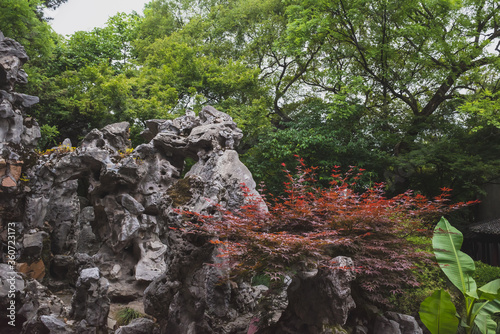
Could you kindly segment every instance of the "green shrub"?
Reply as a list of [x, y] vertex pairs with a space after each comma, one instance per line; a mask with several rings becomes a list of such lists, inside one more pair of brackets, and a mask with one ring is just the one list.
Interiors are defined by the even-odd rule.
[[267, 287], [272, 290], [280, 290], [284, 287], [286, 283], [285, 284], [286, 279], [284, 275], [279, 275], [274, 279], [272, 279], [270, 275], [265, 273], [257, 273], [254, 277], [253, 275], [251, 282], [252, 286], [263, 285]]
[[50, 126], [46, 124], [45, 124], [40, 127], [41, 134], [41, 138], [39, 141], [38, 145], [39, 149], [45, 149], [51, 146], [57, 145], [56, 140], [56, 139], [59, 135], [60, 134], [56, 126]]
[[[390, 303], [395, 312], [417, 316], [419, 310], [420, 304], [423, 300], [432, 294], [436, 287], [442, 288], [446, 288], [446, 280], [445, 276], [437, 265], [438, 264], [422, 264], [413, 270], [414, 275], [417, 281], [420, 285], [415, 287], [411, 286], [406, 287], [403, 289], [403, 293], [394, 295], [390, 297]], [[431, 238], [424, 236], [409, 236], [407, 239], [411, 242], [419, 246], [418, 251], [432, 252], [432, 243]]]
[[[420, 304], [423, 300], [431, 295], [435, 290], [443, 288], [447, 290], [452, 295], [452, 302], [456, 305], [461, 305], [463, 302], [458, 294], [452, 289], [450, 289], [450, 285], [447, 281], [446, 277], [439, 267], [437, 265], [421, 267], [414, 271], [418, 281], [421, 285], [417, 287], [412, 287], [406, 288], [402, 294], [392, 296], [391, 301], [394, 311], [405, 314], [417, 315], [419, 310]], [[480, 261], [475, 261], [476, 270], [472, 278], [476, 281], [478, 288], [493, 280], [500, 278], [500, 267], [491, 266]], [[430, 246], [430, 238], [429, 243]]]
[[413, 270], [420, 285], [416, 287], [408, 287], [404, 289], [403, 293], [394, 295], [390, 299], [391, 305], [393, 306], [393, 310], [399, 313], [413, 315], [417, 315], [422, 301], [431, 295], [436, 289], [447, 288], [447, 282], [445, 276], [437, 265], [423, 265]]
[[268, 287], [271, 285], [271, 281], [270, 276], [263, 274], [256, 274], [252, 279], [252, 286], [263, 285], [267, 287]]
[[143, 317], [145, 316], [141, 313], [131, 308], [127, 307], [121, 309], [116, 313], [116, 317], [117, 325], [119, 326], [123, 326], [127, 325], [134, 319]]
[[491, 266], [480, 261], [475, 261], [475, 267], [476, 269], [473, 275], [473, 278], [476, 282], [478, 287], [480, 287], [493, 280], [500, 278], [500, 267]]

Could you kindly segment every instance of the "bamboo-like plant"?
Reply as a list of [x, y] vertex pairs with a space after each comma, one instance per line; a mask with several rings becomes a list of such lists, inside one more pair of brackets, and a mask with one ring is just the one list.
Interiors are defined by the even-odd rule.
[[421, 303], [419, 313], [421, 320], [432, 334], [455, 334], [460, 326], [465, 329], [465, 333], [469, 334], [478, 331], [483, 334], [495, 334], [498, 324], [493, 320], [493, 315], [500, 312], [500, 278], [492, 281], [479, 288], [472, 277], [475, 267], [473, 259], [460, 250], [463, 240], [462, 233], [451, 225], [445, 218], [441, 218], [434, 231], [432, 242], [435, 256], [440, 267], [453, 285], [463, 294], [465, 306], [465, 317], [460, 318], [448, 292], [442, 289], [435, 292]]

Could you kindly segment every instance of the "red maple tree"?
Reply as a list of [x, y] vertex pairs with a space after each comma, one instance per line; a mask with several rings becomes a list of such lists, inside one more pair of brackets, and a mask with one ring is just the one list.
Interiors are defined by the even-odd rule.
[[443, 188], [440, 195], [431, 200], [419, 194], [408, 191], [392, 198], [385, 198], [384, 183], [376, 183], [359, 192], [363, 188], [358, 182], [363, 175], [363, 169], [353, 167], [345, 174], [340, 173], [338, 165], [334, 167], [329, 189], [318, 186], [313, 167], [306, 167], [301, 158], [295, 176], [283, 165], [288, 181], [285, 185], [285, 195], [279, 198], [264, 198], [268, 211], [263, 209], [262, 198], [254, 195], [246, 186], [241, 185], [247, 203], [236, 211], [229, 211], [216, 204], [218, 214], [210, 216], [189, 212], [183, 212], [193, 217], [184, 232], [201, 233], [210, 237], [213, 244], [217, 244], [221, 257], [226, 257], [234, 275], [252, 275], [264, 273], [275, 279], [304, 270], [321, 267], [337, 268], [331, 259], [339, 255], [349, 256], [354, 260], [358, 274], [357, 283], [364, 297], [373, 302], [385, 304], [388, 293], [400, 293], [404, 286], [418, 286], [412, 271], [417, 263], [428, 260], [430, 256], [412, 236], [429, 236], [431, 226], [438, 221], [440, 216], [476, 202], [448, 204], [451, 189]]

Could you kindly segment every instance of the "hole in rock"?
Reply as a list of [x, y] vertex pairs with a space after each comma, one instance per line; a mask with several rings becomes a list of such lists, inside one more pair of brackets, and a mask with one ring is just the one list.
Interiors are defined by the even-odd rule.
[[89, 181], [85, 178], [80, 178], [82, 179], [78, 179], [77, 195], [88, 199], [88, 197]]
[[197, 162], [195, 159], [188, 157], [186, 157], [184, 161], [184, 162], [180, 178], [184, 178], [187, 172], [189, 172], [194, 164]]

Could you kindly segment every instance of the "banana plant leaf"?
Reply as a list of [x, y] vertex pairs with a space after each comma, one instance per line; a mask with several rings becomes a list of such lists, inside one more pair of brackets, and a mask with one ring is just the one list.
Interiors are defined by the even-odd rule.
[[481, 291], [480, 298], [483, 299], [492, 300], [496, 299], [500, 299], [500, 279], [496, 279], [486, 284], [479, 288], [480, 293]]
[[476, 314], [474, 319], [474, 323], [478, 328], [482, 334], [495, 334], [497, 327], [497, 323], [494, 319], [494, 314], [500, 312], [500, 300], [494, 300], [492, 301], [487, 301], [479, 303], [475, 303], [473, 309], [473, 313]]
[[434, 235], [432, 241], [435, 256], [441, 268], [451, 282], [464, 294], [478, 299], [476, 282], [473, 280], [472, 275], [475, 270], [474, 261], [466, 254], [460, 251], [461, 246], [463, 241], [463, 237], [461, 232], [449, 224], [445, 218], [441, 218], [434, 231]]
[[427, 298], [421, 303], [420, 308], [419, 315], [422, 322], [429, 330], [433, 334], [445, 334], [456, 333], [458, 328], [459, 320], [456, 316], [456, 309], [454, 305], [451, 301], [451, 297], [447, 291], [442, 289], [440, 290], [436, 290], [431, 296]]

